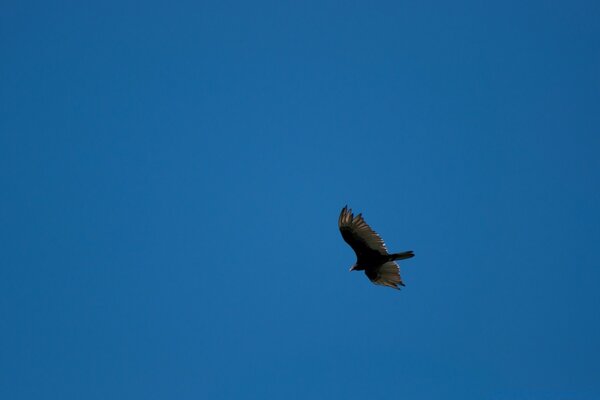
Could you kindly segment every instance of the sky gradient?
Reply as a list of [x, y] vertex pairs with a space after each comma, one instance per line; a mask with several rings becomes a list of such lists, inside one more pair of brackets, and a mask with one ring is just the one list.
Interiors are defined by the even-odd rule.
[[[122, 2], [3, 2], [0, 15], [0, 344], [0, 399], [502, 399], [589, 400], [600, 398], [600, 112], [600, 3], [592, 1], [412, 2]], [[413, 250], [417, 256], [400, 264], [406, 286], [401, 292], [372, 285], [361, 272], [347, 272], [356, 259], [337, 231], [337, 215], [345, 204], [362, 214], [393, 251]]]

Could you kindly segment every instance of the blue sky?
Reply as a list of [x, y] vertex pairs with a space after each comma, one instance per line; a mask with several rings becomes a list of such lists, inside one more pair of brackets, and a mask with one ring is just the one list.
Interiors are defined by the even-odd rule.
[[[0, 397], [7, 399], [392, 399], [597, 399], [600, 395], [600, 268], [598, 257], [600, 238], [600, 7], [593, 1], [545, 2], [274, 2], [19, 2], [4, 2], [0, 18], [0, 260]], [[347, 272], [355, 257], [337, 231], [337, 217], [345, 203], [361, 213], [394, 251], [415, 250], [416, 257], [400, 264], [406, 288], [400, 292], [372, 285], [361, 272]]]

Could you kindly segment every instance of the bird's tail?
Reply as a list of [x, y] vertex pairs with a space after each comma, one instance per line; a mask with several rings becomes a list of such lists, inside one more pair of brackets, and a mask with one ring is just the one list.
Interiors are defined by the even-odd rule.
[[413, 251], [405, 251], [405, 252], [390, 254], [390, 260], [392, 261], [397, 260], [401, 260], [410, 258], [414, 257], [414, 255]]

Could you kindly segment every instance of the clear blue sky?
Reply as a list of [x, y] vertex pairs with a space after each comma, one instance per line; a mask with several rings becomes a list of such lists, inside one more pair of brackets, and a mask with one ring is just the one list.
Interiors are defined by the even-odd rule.
[[[243, 2], [50, 2], [4, 1], [0, 18], [0, 399], [503, 399], [588, 400], [600, 398], [600, 9], [598, 1], [400, 2], [261, 1]], [[347, 272], [355, 257], [337, 231], [337, 216], [345, 203], [361, 213], [394, 251], [415, 250], [416, 257], [400, 264], [407, 287], [400, 292], [372, 285], [361, 272]]]

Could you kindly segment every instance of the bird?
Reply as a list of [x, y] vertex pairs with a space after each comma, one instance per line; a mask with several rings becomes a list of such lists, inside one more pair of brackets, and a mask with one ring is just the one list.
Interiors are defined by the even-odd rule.
[[399, 286], [405, 286], [400, 276], [398, 264], [395, 261], [407, 259], [414, 257], [414, 251], [406, 251], [399, 253], [389, 253], [385, 244], [381, 237], [367, 224], [361, 214], [354, 216], [351, 209], [346, 206], [342, 209], [338, 222], [338, 227], [345, 242], [347, 242], [356, 254], [357, 261], [350, 269], [350, 271], [359, 271], [364, 270], [365, 274], [374, 284], [386, 286], [400, 290]]

